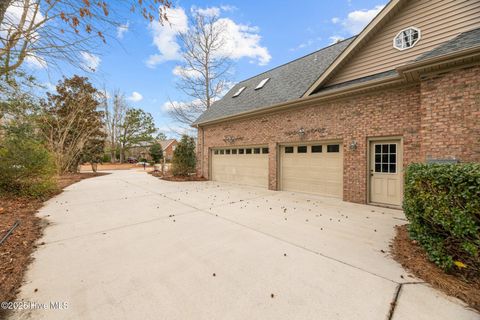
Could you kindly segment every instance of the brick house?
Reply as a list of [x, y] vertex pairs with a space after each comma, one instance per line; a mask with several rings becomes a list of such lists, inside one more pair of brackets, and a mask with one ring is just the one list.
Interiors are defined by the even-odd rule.
[[[127, 153], [128, 157], [133, 157], [138, 160], [142, 159], [146, 159], [147, 161], [151, 161], [150, 150], [151, 145], [152, 147], [153, 142], [144, 142], [130, 148]], [[164, 158], [166, 161], [170, 161], [173, 157], [173, 153], [175, 149], [178, 142], [176, 139], [168, 139], [166, 140], [159, 140], [154, 142], [161, 144]]]
[[415, 162], [480, 162], [480, 0], [465, 1], [447, 0], [392, 0], [360, 34], [238, 83], [219, 101], [197, 119], [194, 125], [198, 130], [197, 161], [199, 174], [213, 180], [257, 186], [277, 190], [312, 193], [341, 198], [346, 201], [397, 207], [401, 205], [403, 194], [403, 170], [409, 164]]
[[169, 140], [157, 141], [161, 144], [163, 151], [164, 158], [168, 161], [171, 161], [173, 157], [173, 154], [178, 143], [179, 142], [175, 139], [167, 139]]

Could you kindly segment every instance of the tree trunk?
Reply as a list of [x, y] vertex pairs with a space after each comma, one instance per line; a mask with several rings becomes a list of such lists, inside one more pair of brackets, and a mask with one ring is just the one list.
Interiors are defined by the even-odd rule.
[[121, 150], [120, 151], [120, 163], [124, 163], [125, 161], [125, 147], [122, 146]]
[[97, 171], [98, 164], [97, 163], [93, 163], [92, 161], [91, 166], [92, 170], [95, 174]]
[[109, 162], [114, 163], [116, 162], [116, 149], [112, 149], [110, 153], [111, 159], [111, 161]]

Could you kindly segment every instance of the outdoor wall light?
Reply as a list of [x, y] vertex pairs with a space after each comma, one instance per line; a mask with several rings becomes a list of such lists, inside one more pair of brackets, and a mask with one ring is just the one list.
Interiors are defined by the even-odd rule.
[[352, 151], [356, 151], [357, 149], [357, 142], [354, 140], [353, 139], [349, 146], [349, 149]]
[[300, 128], [298, 132], [298, 133], [301, 138], [305, 136], [305, 132], [304, 128]]

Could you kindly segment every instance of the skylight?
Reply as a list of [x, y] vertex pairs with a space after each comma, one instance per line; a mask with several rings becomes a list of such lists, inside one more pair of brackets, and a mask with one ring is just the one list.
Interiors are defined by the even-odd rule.
[[266, 78], [264, 79], [259, 83], [255, 89], [256, 90], [263, 88], [266, 83], [270, 80], [270, 78]]
[[245, 89], [247, 87], [242, 87], [238, 89], [238, 91], [231, 97], [236, 97], [240, 95]]

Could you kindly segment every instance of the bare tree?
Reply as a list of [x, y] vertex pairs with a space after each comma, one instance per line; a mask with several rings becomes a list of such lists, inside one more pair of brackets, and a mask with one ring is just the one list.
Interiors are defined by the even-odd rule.
[[103, 98], [103, 102], [105, 117], [106, 128], [108, 143], [108, 147], [110, 151], [111, 159], [113, 163], [117, 162], [116, 152], [119, 147], [122, 128], [124, 123], [126, 114], [128, 107], [124, 94], [117, 89], [114, 93], [110, 104], [108, 97], [108, 93], [104, 89]]
[[189, 125], [204, 111], [210, 107], [215, 100], [219, 99], [226, 88], [227, 82], [227, 74], [231, 66], [231, 61], [225, 53], [226, 26], [216, 15], [206, 15], [197, 11], [193, 14], [191, 25], [187, 31], [180, 33], [179, 38], [182, 50], [182, 63], [175, 69], [177, 74], [180, 78], [177, 84], [177, 88], [190, 98], [190, 102], [176, 102], [170, 101], [170, 109], [169, 114], [174, 120], [184, 124]]
[[144, 18], [150, 21], [158, 18], [160, 22], [166, 21], [165, 9], [171, 6], [170, 0], [121, 0], [114, 2], [83, 0], [0, 0], [0, 76], [7, 76], [22, 66], [24, 62], [29, 60], [33, 63], [54, 65], [60, 61], [65, 61], [83, 69], [88, 69], [88, 66], [82, 65], [80, 57], [91, 52], [100, 38], [105, 43], [109, 31], [120, 25], [118, 17], [111, 13], [115, 6], [130, 5], [132, 11], [139, 11]]

